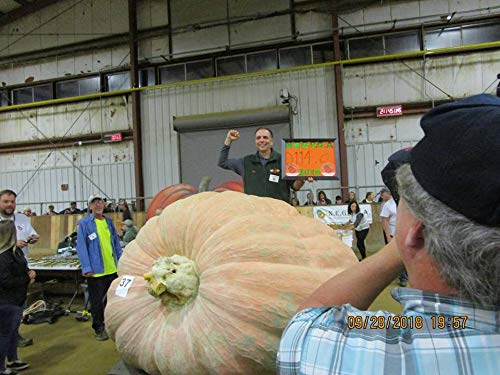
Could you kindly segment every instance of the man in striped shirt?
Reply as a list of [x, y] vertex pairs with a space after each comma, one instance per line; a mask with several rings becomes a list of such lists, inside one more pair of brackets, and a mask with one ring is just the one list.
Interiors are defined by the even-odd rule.
[[[335, 276], [324, 284], [301, 304], [299, 313], [293, 317], [283, 333], [277, 359], [278, 373], [286, 374], [496, 374], [500, 363], [500, 156], [500, 98], [489, 95], [480, 95], [437, 107], [422, 118], [421, 123], [425, 136], [411, 152], [410, 163], [403, 166], [396, 172], [400, 198], [395, 237], [384, 249], [348, 270]], [[365, 311], [380, 292], [401, 273], [405, 265], [412, 288], [397, 288], [392, 291], [392, 296], [403, 305], [404, 311], [399, 315], [383, 311]]]

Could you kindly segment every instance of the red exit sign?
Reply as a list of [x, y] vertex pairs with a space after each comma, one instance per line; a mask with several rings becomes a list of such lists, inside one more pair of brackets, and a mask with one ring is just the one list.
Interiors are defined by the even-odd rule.
[[123, 138], [121, 133], [113, 133], [111, 134], [107, 134], [103, 135], [102, 139], [104, 143], [114, 142], [118, 142], [122, 141], [122, 137]]
[[403, 114], [402, 105], [394, 105], [396, 106], [391, 106], [377, 107], [377, 117], [398, 116], [399, 116]]

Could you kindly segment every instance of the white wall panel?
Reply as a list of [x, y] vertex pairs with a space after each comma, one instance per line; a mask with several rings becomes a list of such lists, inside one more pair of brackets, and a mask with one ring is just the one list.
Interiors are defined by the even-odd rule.
[[60, 137], [66, 134], [72, 137], [85, 134], [108, 132], [118, 130], [131, 129], [130, 108], [125, 97], [116, 97], [96, 101], [75, 103], [53, 107], [45, 107], [17, 112], [0, 113], [0, 130], [3, 134], [0, 142], [5, 143], [33, 140], [44, 139], [44, 135], [50, 138], [55, 137]]
[[394, 95], [395, 101], [403, 103], [421, 101], [424, 96], [424, 80], [420, 77], [424, 76], [424, 68], [421, 61], [413, 61], [407, 60], [404, 65], [400, 62], [395, 62], [392, 64], [393, 68], [394, 90], [395, 89]]
[[327, 13], [321, 13], [310, 11], [306, 13], [296, 13], [295, 15], [296, 29], [298, 34], [298, 39], [303, 40], [320, 37], [325, 35], [325, 30], [330, 33], [332, 32], [332, 15]]
[[422, 128], [420, 126], [420, 122], [421, 116], [403, 116], [396, 119], [396, 135], [395, 139], [398, 141], [408, 141], [413, 142], [416, 140], [420, 140], [424, 135]]
[[[53, 16], [54, 17], [57, 6], [53, 6], [42, 9], [38, 12], [40, 16], [40, 24], [41, 26], [38, 30], [43, 36], [40, 41], [40, 48], [43, 49], [52, 47], [58, 44], [59, 38], [58, 34], [59, 26], [57, 19], [52, 21]], [[80, 11], [79, 17], [82, 16]]]
[[[159, 90], [145, 91], [142, 97], [143, 159], [145, 194], [150, 197], [166, 186], [179, 182], [179, 167], [177, 135], [172, 126], [173, 116], [195, 115], [279, 105], [282, 101], [278, 98], [280, 89], [286, 88], [299, 98], [298, 115], [293, 117], [293, 133], [295, 137], [337, 137], [335, 102], [335, 92], [333, 68], [323, 68], [275, 74], [259, 77], [252, 77], [185, 86], [175, 86]], [[317, 182], [304, 188], [331, 188], [339, 186], [339, 182]], [[212, 155], [216, 164], [218, 155]], [[190, 151], [200, 153], [201, 149]], [[253, 142], [253, 140], [241, 140], [247, 142]]]
[[65, 0], [49, 6], [0, 28], [0, 33], [9, 36], [0, 38], [1, 43], [0, 55], [7, 55], [45, 48], [60, 46], [114, 33], [122, 33], [128, 31], [128, 13], [127, 0], [87, 0], [77, 4], [75, 0]]
[[381, 171], [387, 162], [389, 156], [393, 153], [401, 149], [412, 146], [418, 141], [411, 142], [374, 143], [368, 143], [347, 146], [349, 182], [350, 189], [356, 192], [358, 197], [364, 197], [367, 191], [378, 192], [384, 185], [380, 175]]
[[232, 17], [246, 16], [250, 15], [270, 13], [277, 10], [284, 10], [289, 9], [289, 0], [269, 0], [264, 2], [260, 0], [229, 0], [229, 12]]
[[342, 71], [343, 91], [344, 107], [352, 107], [367, 106], [367, 98], [365, 76], [365, 66], [361, 65], [359, 66], [352, 66], [354, 67], [345, 66]]
[[450, 11], [449, 6], [449, 1], [443, 0], [445, 1], [427, 0], [419, 0], [420, 16], [427, 16], [432, 15], [445, 14]]
[[[500, 51], [493, 51], [462, 55], [436, 57], [405, 62], [411, 69], [398, 62], [353, 66], [345, 66], [343, 70], [343, 85], [344, 101], [347, 108], [397, 103], [414, 102], [447, 99], [446, 95], [435, 87], [435, 85], [455, 98], [459, 98], [485, 92], [494, 93], [495, 87], [492, 83], [496, 80], [496, 76], [500, 70]], [[424, 80], [421, 76], [425, 77], [430, 83]]]
[[111, 29], [112, 34], [127, 32], [129, 28], [128, 11], [128, 0], [110, 0], [109, 5], [109, 17]]
[[395, 91], [394, 68], [393, 62], [386, 64], [374, 64], [365, 66], [365, 74], [366, 92], [368, 100], [375, 97], [386, 103], [393, 103], [395, 100]]
[[[366, 28], [362, 25], [366, 22], [364, 22], [364, 15], [363, 10], [357, 10], [353, 9], [353, 10], [347, 13], [339, 15], [339, 27], [346, 28], [345, 33], [348, 34], [352, 34], [356, 32], [364, 32]], [[355, 26], [357, 28], [351, 28], [351, 26]]]
[[235, 45], [260, 41], [265, 40], [283, 38], [291, 38], [291, 31], [290, 18], [287, 14], [282, 16], [279, 16], [231, 25], [231, 44]]
[[174, 28], [179, 26], [190, 25], [194, 23], [205, 23], [210, 21], [223, 20], [227, 18], [226, 0], [211, 0], [209, 4], [204, 0], [171, 0], [172, 24]]
[[162, 26], [168, 24], [168, 13], [167, 2], [163, 0], [142, 0], [137, 3], [137, 26], [139, 30], [158, 26]]
[[[386, 4], [382, 5], [379, 5], [367, 8], [364, 11], [364, 22], [369, 24], [370, 23], [380, 23], [391, 19], [390, 5]], [[382, 28], [386, 28], [389, 26], [378, 25], [376, 26], [368, 26], [364, 29], [367, 31], [373, 28], [378, 29]]]
[[[48, 203], [55, 202], [68, 202], [72, 200], [84, 201], [93, 192], [100, 191], [111, 198], [117, 199], [121, 197], [129, 198], [135, 196], [133, 149], [132, 141], [115, 144], [102, 144], [46, 151], [22, 152], [14, 155], [0, 154], [0, 167], [3, 171], [2, 176], [2, 185], [19, 193], [18, 201], [21, 207], [27, 203], [40, 202]], [[74, 166], [62, 156], [61, 151], [72, 160], [74, 156]], [[69, 184], [69, 191], [61, 191], [61, 184]], [[8, 164], [16, 159], [15, 168]], [[60, 210], [67, 206], [61, 205]], [[34, 206], [34, 208], [38, 213], [39, 209]]]
[[191, 31], [174, 35], [172, 41], [174, 55], [182, 54], [183, 56], [200, 54], [200, 50], [206, 50], [205, 53], [209, 50], [222, 50], [229, 44], [228, 35], [226, 26], [219, 26], [211, 28], [195, 31]]
[[396, 26], [398, 27], [415, 24], [415, 20], [405, 21], [399, 21], [401, 19], [417, 17], [420, 15], [419, 5], [418, 2], [391, 2], [390, 7], [390, 19], [398, 19]]
[[387, 119], [383, 120], [375, 118], [367, 120], [368, 140], [370, 142], [390, 142], [396, 139], [396, 124], [394, 119]]
[[[467, 16], [484, 15], [494, 12], [487, 9], [481, 12], [470, 12], [478, 8], [498, 7], [498, 0], [420, 0], [403, 2], [399, 1], [386, 2], [382, 2], [382, 5], [378, 5], [348, 12], [340, 15], [339, 22], [339, 27], [346, 27], [345, 34], [352, 34], [358, 31], [362, 32], [386, 29], [392, 27], [391, 21], [397, 20], [397, 26], [416, 25], [422, 22], [418, 17], [430, 17], [436, 20], [441, 15], [449, 14], [455, 12], [468, 12]], [[349, 28], [350, 25], [355, 26], [355, 28]], [[406, 21], [403, 19], [410, 19]]]
[[345, 127], [348, 161], [349, 185], [357, 192], [359, 197], [363, 197], [369, 191], [378, 192], [383, 185], [380, 173], [387, 162], [388, 157], [393, 153], [399, 150], [416, 144], [423, 136], [423, 132], [420, 127], [420, 121], [421, 115], [412, 115], [395, 118], [375, 119], [358, 119], [346, 122], [346, 129]]

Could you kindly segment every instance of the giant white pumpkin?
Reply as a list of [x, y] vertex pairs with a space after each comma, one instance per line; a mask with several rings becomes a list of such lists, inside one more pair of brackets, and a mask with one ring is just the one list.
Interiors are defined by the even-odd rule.
[[[274, 373], [277, 349], [282, 331], [302, 300], [329, 278], [358, 261], [351, 249], [338, 240], [330, 228], [312, 219], [299, 215], [295, 208], [279, 200], [257, 197], [229, 191], [221, 193], [209, 192], [197, 194], [168, 206], [160, 216], [151, 218], [141, 230], [135, 240], [127, 246], [119, 263], [119, 278], [114, 281], [108, 293], [108, 302], [105, 314], [107, 330], [126, 362], [151, 374], [253, 374]], [[115, 291], [120, 280], [125, 274], [136, 277], [126, 297], [115, 296]]]

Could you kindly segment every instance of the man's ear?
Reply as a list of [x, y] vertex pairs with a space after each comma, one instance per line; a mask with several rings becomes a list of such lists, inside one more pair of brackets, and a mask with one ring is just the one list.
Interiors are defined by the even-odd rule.
[[425, 244], [423, 231], [425, 226], [421, 221], [417, 220], [412, 225], [408, 230], [406, 234], [405, 241], [405, 246], [408, 250], [410, 254], [408, 254], [412, 257], [416, 255], [418, 251], [424, 248]]

